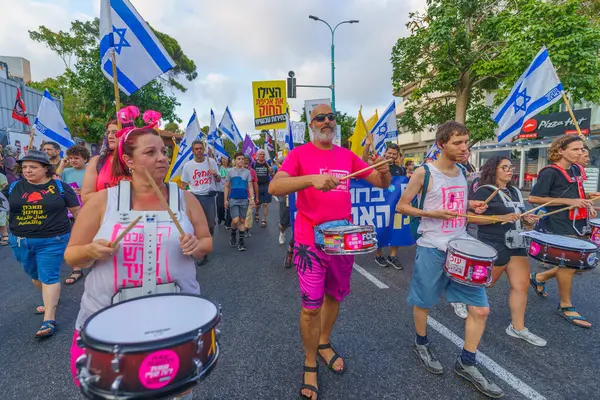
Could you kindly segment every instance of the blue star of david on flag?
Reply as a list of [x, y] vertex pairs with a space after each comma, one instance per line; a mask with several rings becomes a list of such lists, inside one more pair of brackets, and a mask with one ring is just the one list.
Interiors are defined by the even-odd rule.
[[[527, 108], [528, 104], [531, 100], [531, 96], [528, 96], [526, 92], [526, 88], [525, 88], [520, 92], [518, 92], [514, 102], [513, 105], [515, 114], [516, 113], [520, 111], [527, 111]], [[519, 100], [519, 99], [523, 98], [522, 99], [521, 105], [518, 104]]]
[[126, 40], [125, 35], [127, 31], [126, 27], [121, 29], [117, 28], [113, 25], [113, 31], [119, 39], [119, 42], [114, 44], [114, 48], [117, 54], [121, 54], [121, 51], [123, 47], [131, 47], [130, 43]]

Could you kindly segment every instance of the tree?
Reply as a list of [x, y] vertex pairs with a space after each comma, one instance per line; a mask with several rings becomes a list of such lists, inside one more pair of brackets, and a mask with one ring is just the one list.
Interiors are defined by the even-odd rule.
[[[393, 48], [391, 58], [393, 69], [392, 83], [396, 93], [414, 84], [415, 89], [410, 96], [406, 112], [399, 120], [399, 125], [415, 131], [453, 119], [466, 124], [471, 131], [474, 141], [494, 137], [495, 124], [490, 118], [495, 106], [502, 102], [516, 81], [542, 46], [546, 46], [566, 90], [574, 101], [596, 101], [600, 99], [600, 59], [597, 54], [600, 43], [600, 28], [587, 12], [580, 12], [580, 0], [513, 0], [509, 2], [494, 0], [428, 0], [425, 13], [411, 13], [407, 27], [411, 32], [410, 36], [399, 39]], [[490, 107], [484, 104], [486, 93], [495, 93], [494, 105]], [[598, 1], [590, 0], [587, 5], [592, 8]]]
[[[73, 135], [81, 137], [90, 142], [99, 142], [103, 135], [106, 122], [115, 116], [115, 104], [113, 84], [104, 77], [100, 68], [99, 39], [99, 18], [92, 21], [73, 21], [69, 32], [60, 31], [55, 32], [41, 25], [36, 31], [29, 31], [31, 39], [45, 44], [59, 55], [64, 62], [66, 70], [63, 75], [40, 82], [34, 82], [30, 86], [42, 90], [47, 87], [53, 95], [61, 95], [65, 103], [65, 121]], [[154, 30], [157, 36], [175, 62], [177, 66], [162, 78], [153, 81], [137, 91], [132, 96], [120, 95], [121, 105], [134, 104], [142, 111], [152, 109], [161, 112], [163, 120], [174, 122], [181, 122], [174, 109], [179, 105], [175, 96], [167, 94], [166, 89], [169, 85], [182, 91], [186, 88], [175, 79], [185, 77], [189, 82], [197, 77], [196, 66], [183, 52], [176, 40], [165, 34]]]
[[181, 134], [185, 133], [176, 122], [169, 122], [162, 128], [166, 131]]

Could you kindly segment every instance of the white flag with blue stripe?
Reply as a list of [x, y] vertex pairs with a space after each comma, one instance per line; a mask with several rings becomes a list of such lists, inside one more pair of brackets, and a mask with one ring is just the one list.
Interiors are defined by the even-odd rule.
[[175, 67], [175, 63], [148, 25], [128, 0], [101, 0], [100, 25], [100, 45], [101, 69], [106, 77], [113, 83], [112, 53], [114, 53], [116, 60], [118, 84], [121, 90], [128, 95], [130, 95], [160, 75]]
[[241, 134], [231, 115], [230, 111], [227, 106], [221, 121], [218, 127], [218, 129], [226, 135], [229, 140], [231, 140], [237, 147], [243, 140]]
[[62, 152], [66, 152], [67, 149], [75, 144], [61, 114], [48, 90], [45, 90], [44, 95], [42, 98], [35, 122], [34, 123], [35, 133], [43, 136], [45, 141], [50, 141], [58, 143]]
[[[392, 141], [398, 137], [398, 132], [396, 116], [396, 110], [395, 101], [394, 99], [381, 115], [381, 116], [370, 132], [373, 136], [373, 143], [376, 154], [382, 156], [385, 152], [386, 148], [385, 143]], [[365, 138], [362, 145], [364, 146], [366, 140]]]
[[290, 151], [294, 149], [293, 132], [292, 124], [290, 120], [289, 111], [286, 115], [286, 124], [285, 141], [285, 145]]
[[192, 143], [193, 141], [202, 137], [202, 133], [200, 129], [200, 125], [195, 110], [188, 123], [184, 136], [179, 145], [178, 152], [171, 173], [169, 180], [172, 181], [181, 175], [183, 168], [186, 163], [194, 158], [192, 150]]
[[212, 148], [214, 157], [219, 161], [222, 157], [229, 158], [229, 156], [223, 146], [222, 140], [219, 136], [218, 129], [216, 123], [215, 116], [213, 111], [211, 108], [211, 120], [209, 130], [207, 137], [207, 144], [209, 148]]
[[519, 133], [524, 122], [561, 99], [563, 88], [550, 59], [547, 49], [543, 47], [526, 70], [518, 80], [512, 89], [509, 95], [491, 117], [498, 125], [497, 136], [498, 142], [507, 141]]

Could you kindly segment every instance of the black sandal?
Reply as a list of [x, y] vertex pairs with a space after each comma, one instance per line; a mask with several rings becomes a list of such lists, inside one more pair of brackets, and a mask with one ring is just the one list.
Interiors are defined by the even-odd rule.
[[321, 344], [318, 346], [318, 350], [330, 349], [332, 350], [334, 354], [328, 363], [327, 360], [323, 357], [319, 351], [317, 351], [318, 356], [321, 357], [327, 367], [333, 372], [340, 375], [344, 373], [346, 369], [345, 366], [341, 369], [340, 370], [336, 370], [333, 366], [337, 359], [341, 358], [341, 356], [333, 349], [329, 343], [327, 344]]
[[304, 365], [303, 368], [303, 384], [301, 385], [300, 392], [300, 399], [312, 400], [314, 396], [307, 396], [302, 393], [302, 389], [307, 389], [313, 392], [318, 397], [319, 393], [318, 388], [312, 385], [307, 384], [304, 378], [304, 372], [310, 372], [319, 374], [318, 373], [318, 365], [315, 367], [311, 367]]
[[7, 235], [2, 235], [0, 238], [0, 246], [5, 246], [9, 244], [9, 236]]
[[[84, 275], [82, 270], [75, 270], [77, 271], [72, 271], [68, 278], [65, 279], [64, 284], [68, 285], [72, 285], [82, 278]], [[72, 282], [67, 282], [68, 280], [72, 280]]]
[[[546, 282], [540, 282], [535, 279], [536, 277], [536, 273], [532, 273], [531, 275], [530, 273], [530, 284], [538, 296], [545, 298], [547, 298], [546, 287]], [[540, 289], [539, 291], [538, 287], [542, 287], [541, 291]]]

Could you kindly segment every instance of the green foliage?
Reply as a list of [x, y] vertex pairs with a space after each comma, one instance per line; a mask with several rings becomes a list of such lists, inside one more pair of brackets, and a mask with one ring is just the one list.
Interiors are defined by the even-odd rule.
[[[106, 122], [115, 117], [115, 104], [113, 84], [102, 73], [100, 67], [99, 40], [99, 21], [96, 17], [93, 21], [73, 21], [69, 32], [60, 31], [55, 32], [43, 26], [29, 33], [32, 40], [43, 43], [59, 55], [65, 64], [66, 70], [63, 75], [40, 82], [32, 82], [31, 86], [40, 90], [47, 88], [55, 96], [62, 96], [65, 103], [65, 121], [73, 135], [81, 137], [89, 142], [99, 142], [102, 138]], [[183, 91], [186, 89], [175, 79], [182, 76], [191, 81], [197, 77], [196, 66], [183, 52], [176, 40], [158, 31], [154, 31], [178, 66], [170, 71], [162, 82], [155, 80], [142, 88], [130, 97], [120, 93], [121, 105], [136, 105], [142, 112], [149, 109], [161, 112], [163, 121], [182, 122], [174, 111], [179, 104], [174, 96], [167, 94], [166, 86], [171, 86]]]
[[184, 132], [176, 122], [169, 122], [163, 127], [161, 128], [165, 130], [166, 131], [172, 132], [174, 133], [183, 134]]
[[[584, 9], [580, 0], [513, 0], [507, 3], [494, 0], [428, 0], [426, 13], [412, 13], [406, 27], [411, 31], [410, 36], [398, 40], [392, 51], [391, 61], [393, 66], [392, 84], [396, 93], [401, 93], [412, 84], [417, 85], [410, 95], [406, 111], [398, 120], [401, 126], [415, 131], [453, 119], [467, 124], [475, 141], [494, 137], [495, 124], [490, 119], [492, 111], [505, 97], [541, 47], [546, 46], [566, 90], [575, 101], [600, 101], [600, 29], [597, 16], [591, 16], [600, 4], [598, 0], [583, 1]], [[496, 93], [493, 106], [485, 107], [484, 92]]]

